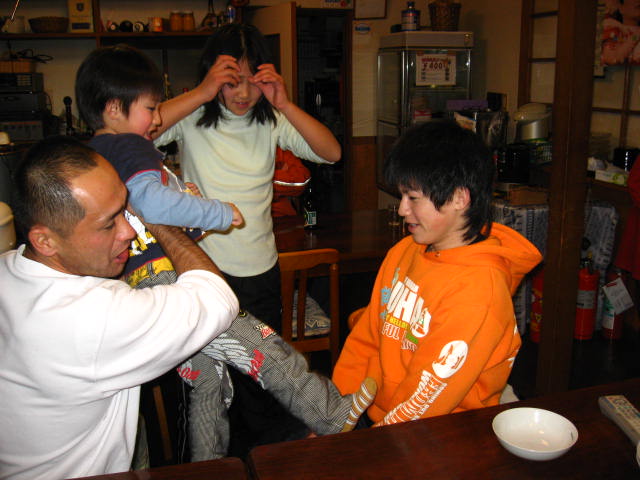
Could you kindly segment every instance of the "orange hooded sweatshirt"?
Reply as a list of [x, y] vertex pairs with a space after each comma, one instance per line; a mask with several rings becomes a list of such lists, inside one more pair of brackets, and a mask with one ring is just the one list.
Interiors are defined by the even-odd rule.
[[539, 263], [542, 257], [536, 248], [520, 234], [500, 224], [493, 224], [490, 237], [477, 243], [447, 250], [426, 252], [426, 246], [415, 243], [411, 237], [404, 238], [389, 251], [378, 273], [371, 300], [348, 337], [334, 370], [333, 379], [342, 394], [355, 393], [366, 376], [372, 376], [378, 383], [378, 393], [367, 414], [375, 423], [389, 424], [498, 404], [521, 343], [516, 324], [511, 297], [524, 275]]

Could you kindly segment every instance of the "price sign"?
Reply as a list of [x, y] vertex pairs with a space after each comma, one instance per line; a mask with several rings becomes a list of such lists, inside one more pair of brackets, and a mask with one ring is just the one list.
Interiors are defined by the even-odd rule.
[[437, 85], [456, 85], [456, 58], [455, 54], [416, 54], [416, 86]]

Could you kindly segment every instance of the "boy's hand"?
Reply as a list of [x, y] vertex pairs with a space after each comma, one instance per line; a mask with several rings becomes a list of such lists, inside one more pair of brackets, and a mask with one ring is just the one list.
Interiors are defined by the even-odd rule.
[[240, 68], [236, 59], [229, 55], [219, 55], [214, 64], [210, 68], [207, 74], [198, 87], [206, 91], [211, 100], [215, 98], [223, 85], [228, 84], [237, 85], [240, 80]]
[[196, 184], [195, 184], [191, 182], [185, 182], [185, 186], [187, 187], [189, 193], [190, 193], [195, 196], [202, 197], [201, 191], [199, 189]]
[[133, 216], [138, 218], [141, 222], [144, 222], [144, 220], [142, 216], [136, 212], [132, 206], [129, 201], [127, 201], [126, 210], [129, 214]]
[[248, 79], [250, 83], [254, 84], [259, 88], [270, 103], [275, 107], [280, 110], [286, 107], [290, 102], [286, 90], [283, 78], [276, 72], [274, 65], [270, 64], [263, 64], [258, 67], [258, 72], [253, 76]]
[[232, 207], [233, 215], [231, 225], [238, 227], [243, 225], [244, 224], [244, 220], [243, 216], [237, 207], [232, 203], [227, 203]]

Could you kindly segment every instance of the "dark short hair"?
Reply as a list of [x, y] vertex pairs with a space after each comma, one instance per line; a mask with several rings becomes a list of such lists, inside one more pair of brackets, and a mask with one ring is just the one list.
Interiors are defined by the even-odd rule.
[[77, 106], [81, 117], [94, 130], [104, 127], [102, 116], [108, 102], [112, 100], [119, 100], [124, 114], [128, 116], [130, 105], [142, 95], [147, 94], [162, 100], [164, 87], [162, 74], [154, 62], [137, 48], [122, 44], [96, 49], [87, 56], [78, 69], [76, 77], [75, 91]]
[[489, 235], [492, 220], [491, 205], [495, 168], [491, 153], [478, 135], [449, 120], [435, 120], [410, 127], [393, 145], [384, 165], [384, 176], [387, 183], [392, 186], [419, 191], [428, 197], [438, 210], [452, 198], [457, 188], [467, 188], [470, 194], [470, 204], [466, 212], [466, 231], [463, 238], [468, 241], [475, 240], [480, 234]]
[[40, 141], [34, 145], [27, 151], [23, 160], [14, 175], [15, 189], [12, 200], [12, 207], [15, 213], [16, 227], [22, 238], [28, 242], [28, 233], [34, 225], [44, 225], [64, 237], [68, 236], [78, 222], [84, 218], [85, 210], [74, 197], [70, 188], [70, 182], [79, 175], [95, 168], [97, 164], [95, 151], [83, 143], [70, 137], [62, 136], [53, 136]]
[[[266, 40], [259, 30], [253, 25], [232, 23], [226, 25], [214, 31], [207, 41], [200, 58], [198, 70], [199, 82], [203, 80], [211, 67], [220, 55], [229, 55], [239, 60], [246, 59], [251, 72], [255, 74], [259, 65], [267, 63], [272, 63], [271, 54]], [[250, 122], [256, 121], [261, 124], [268, 122], [276, 123], [274, 108], [263, 95], [251, 111]], [[217, 98], [206, 103], [204, 107], [204, 113], [197, 123], [198, 126], [210, 127], [212, 124], [215, 128], [220, 120], [224, 117]]]

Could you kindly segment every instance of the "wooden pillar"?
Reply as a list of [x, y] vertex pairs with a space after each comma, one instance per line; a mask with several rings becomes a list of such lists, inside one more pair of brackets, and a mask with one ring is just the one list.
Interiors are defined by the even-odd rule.
[[553, 156], [550, 185], [550, 205], [544, 288], [543, 319], [537, 369], [536, 390], [539, 395], [568, 389], [571, 370], [571, 359], [581, 242], [584, 229], [584, 207], [586, 198], [588, 145], [592, 102], [594, 54], [597, 0], [559, 0], [553, 112]]

